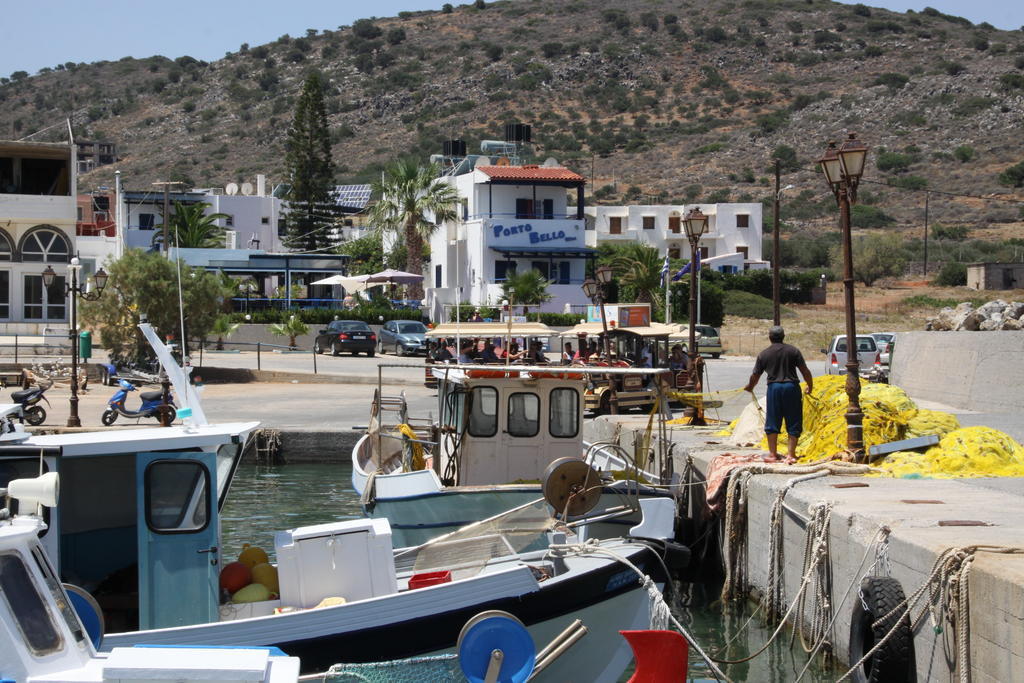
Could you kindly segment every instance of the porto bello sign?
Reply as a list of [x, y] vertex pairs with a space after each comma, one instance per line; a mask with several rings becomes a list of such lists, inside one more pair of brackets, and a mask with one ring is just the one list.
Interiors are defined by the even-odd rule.
[[536, 231], [531, 223], [507, 226], [499, 224], [492, 225], [493, 235], [495, 238], [504, 237], [509, 237], [517, 235], [528, 235], [529, 242], [532, 244], [537, 244], [554, 241], [576, 241], [576, 236], [567, 236], [565, 230], [555, 230], [544, 232]]

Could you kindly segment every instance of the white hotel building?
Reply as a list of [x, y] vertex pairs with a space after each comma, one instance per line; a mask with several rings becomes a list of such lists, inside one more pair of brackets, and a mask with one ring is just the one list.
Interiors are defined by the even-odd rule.
[[691, 259], [690, 248], [682, 223], [683, 218], [692, 208], [697, 208], [708, 217], [708, 229], [699, 241], [702, 267], [728, 272], [768, 268], [770, 264], [762, 259], [762, 205], [758, 203], [725, 203], [719, 204], [607, 206], [591, 206], [584, 209], [587, 219], [586, 244], [591, 247], [610, 242], [642, 242], [675, 259]]
[[[586, 276], [586, 261], [595, 257], [596, 251], [587, 245], [583, 198], [585, 178], [568, 169], [557, 166], [533, 166], [489, 165], [488, 157], [482, 157], [472, 169], [460, 175], [445, 176], [444, 180], [454, 186], [461, 200], [459, 220], [441, 225], [430, 240], [430, 270], [425, 283], [429, 312], [434, 321], [446, 320], [445, 307], [465, 301], [475, 305], [498, 305], [503, 299], [501, 284], [512, 272], [537, 269], [552, 281], [547, 291], [554, 297], [541, 310], [561, 312], [566, 304], [584, 305], [590, 303], [580, 287]], [[568, 206], [567, 192], [576, 193], [576, 206]]]

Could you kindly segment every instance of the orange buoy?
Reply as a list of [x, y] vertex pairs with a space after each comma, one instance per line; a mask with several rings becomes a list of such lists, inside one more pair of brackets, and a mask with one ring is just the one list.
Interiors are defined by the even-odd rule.
[[688, 668], [688, 642], [679, 632], [665, 630], [623, 630], [619, 633], [626, 638], [633, 651], [635, 662], [635, 672], [628, 683], [686, 683]]
[[243, 562], [237, 561], [225, 565], [221, 571], [219, 579], [220, 586], [229, 592], [233, 594], [242, 588], [248, 585], [252, 582], [252, 575], [250, 567]]

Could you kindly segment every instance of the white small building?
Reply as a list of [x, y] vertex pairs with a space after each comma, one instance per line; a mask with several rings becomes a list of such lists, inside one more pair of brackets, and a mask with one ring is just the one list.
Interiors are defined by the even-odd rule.
[[702, 266], [728, 272], [766, 268], [770, 266], [762, 257], [762, 205], [758, 203], [724, 203], [720, 204], [605, 206], [589, 206], [584, 209], [588, 218], [586, 245], [592, 248], [604, 243], [639, 242], [653, 247], [672, 258], [691, 258], [689, 245], [682, 222], [685, 215], [695, 207], [708, 216], [708, 228], [700, 241]]
[[[0, 324], [6, 334], [43, 334], [56, 329], [66, 332], [68, 315], [65, 281], [68, 263], [73, 254], [77, 211], [77, 167], [75, 146], [69, 143], [0, 142]], [[43, 287], [42, 273], [49, 265], [59, 274], [51, 288]]]
[[[429, 310], [433, 321], [447, 321], [446, 306], [467, 302], [476, 305], [498, 305], [503, 299], [501, 285], [512, 273], [532, 269], [538, 270], [551, 281], [547, 291], [553, 298], [539, 309], [546, 311], [562, 311], [566, 305], [590, 304], [580, 287], [586, 276], [586, 261], [595, 257], [595, 251], [586, 244], [583, 200], [584, 178], [571, 170], [555, 165], [508, 165], [492, 165], [493, 160], [483, 155], [466, 173], [444, 177], [456, 190], [460, 198], [459, 220], [439, 226], [430, 241], [430, 271], [425, 283]], [[569, 206], [568, 193], [575, 191], [577, 205]]]

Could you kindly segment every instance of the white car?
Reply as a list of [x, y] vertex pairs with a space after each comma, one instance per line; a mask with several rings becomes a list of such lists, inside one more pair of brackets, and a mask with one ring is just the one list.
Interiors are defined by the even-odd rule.
[[892, 332], [877, 332], [869, 334], [875, 339], [879, 348], [881, 364], [885, 366], [890, 365], [891, 349], [894, 343], [896, 334]]
[[[858, 373], [865, 376], [881, 366], [881, 355], [875, 339], [870, 335], [857, 335], [857, 354], [860, 365]], [[821, 349], [826, 356], [826, 373], [832, 375], [841, 375], [846, 374], [847, 351], [847, 335], [837, 335], [832, 341], [828, 349]]]

